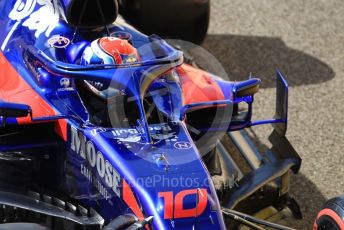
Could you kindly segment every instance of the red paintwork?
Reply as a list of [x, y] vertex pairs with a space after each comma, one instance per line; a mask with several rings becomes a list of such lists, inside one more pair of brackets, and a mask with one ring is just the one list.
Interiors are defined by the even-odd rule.
[[[33, 117], [35, 118], [39, 117], [54, 116], [57, 114], [50, 105], [36, 92], [32, 88], [20, 75], [16, 70], [8, 61], [1, 51], [0, 53], [0, 100], [3, 100], [9, 102], [26, 104], [30, 106], [32, 110]], [[19, 124], [27, 124], [32, 123], [30, 116], [23, 118], [18, 118], [17, 120]]]
[[67, 142], [68, 137], [67, 126], [67, 120], [63, 119], [64, 120], [59, 120], [56, 122], [55, 123], [55, 130], [54, 130], [56, 134], [58, 134], [63, 140]]
[[[134, 195], [132, 190], [127, 182], [123, 178], [123, 200], [127, 205], [133, 212], [136, 216], [138, 219], [142, 221], [144, 218], [144, 216], [136, 199]], [[146, 229], [148, 230], [150, 229], [148, 225], [145, 225]]]
[[124, 201], [137, 217], [141, 220], [145, 219], [144, 218], [144, 216], [140, 208], [132, 191], [128, 183], [123, 179], [123, 199]]
[[206, 72], [185, 64], [184, 64], [177, 70], [180, 77], [183, 91], [184, 101], [184, 105], [195, 103], [203, 102], [207, 102], [221, 100], [225, 99], [224, 95], [221, 89], [214, 79]]

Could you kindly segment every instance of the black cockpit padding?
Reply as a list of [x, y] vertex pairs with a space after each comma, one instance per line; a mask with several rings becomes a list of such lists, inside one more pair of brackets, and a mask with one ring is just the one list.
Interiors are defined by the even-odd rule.
[[81, 28], [94, 28], [104, 26], [113, 23], [116, 19], [118, 15], [118, 5], [117, 0], [71, 0], [69, 1], [64, 1], [68, 3], [65, 6], [66, 16], [68, 23], [74, 26]]

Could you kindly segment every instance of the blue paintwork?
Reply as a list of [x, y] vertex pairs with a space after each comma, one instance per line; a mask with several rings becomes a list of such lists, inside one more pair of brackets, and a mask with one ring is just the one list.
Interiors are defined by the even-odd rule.
[[[93, 41], [83, 38], [82, 33], [75, 33], [75, 29], [61, 19], [48, 36], [43, 32], [36, 38], [35, 31], [22, 24], [31, 14], [17, 22], [8, 18], [17, 0], [0, 0], [0, 43], [3, 47], [2, 51], [6, 58], [16, 69], [22, 78], [56, 111], [57, 115], [52, 117], [40, 117], [33, 120], [44, 122], [66, 119], [68, 124], [68, 133], [66, 145], [67, 158], [66, 163], [74, 177], [65, 179], [67, 185], [64, 192], [89, 207], [95, 207], [107, 222], [122, 214], [132, 212], [122, 199], [121, 183], [124, 179], [130, 184], [145, 216], [154, 216], [152, 225], [157, 229], [198, 229], [225, 229], [219, 204], [208, 172], [204, 165], [183, 121], [185, 111], [192, 108], [246, 102], [249, 106], [249, 115], [243, 123], [224, 128], [224, 130], [235, 130], [258, 124], [280, 122], [285, 120], [273, 120], [265, 122], [251, 122], [253, 95], [242, 98], [233, 98], [233, 89], [244, 86], [214, 78], [226, 96], [224, 101], [201, 103], [190, 105], [182, 105], [181, 86], [175, 82], [154, 82], [145, 86], [148, 77], [141, 72], [155, 72], [164, 69], [165, 71], [173, 69], [183, 63], [182, 53], [176, 50], [155, 36], [148, 37], [129, 27], [117, 24], [110, 26], [110, 33], [126, 33], [131, 35], [131, 41], [136, 48], [147, 46], [142, 51], [142, 63], [120, 66], [81, 66], [76, 64], [84, 47]], [[112, 80], [117, 87], [136, 100], [141, 116], [137, 126], [130, 129], [118, 127], [108, 128], [97, 127], [89, 123], [89, 115], [75, 88], [74, 81], [78, 79], [94, 81], [105, 80]], [[205, 188], [214, 201], [213, 205], [209, 202], [204, 213], [198, 217], [169, 220], [163, 220], [163, 203], [158, 196], [158, 192], [171, 191], [175, 193], [192, 188]], [[108, 186], [105, 178], [82, 155], [82, 150], [76, 143], [83, 140], [89, 141], [97, 152], [105, 159], [118, 174], [118, 187], [114, 189]], [[147, 123], [141, 95], [163, 86], [168, 87], [170, 95], [157, 95], [152, 98], [160, 110], [169, 117], [168, 123], [152, 126]], [[55, 36], [62, 36], [70, 40], [71, 44], [65, 48], [49, 47], [48, 40]], [[164, 180], [171, 181], [185, 177], [197, 183], [175, 186], [164, 184]], [[167, 174], [165, 167], [156, 161], [156, 157], [163, 153], [170, 163]], [[196, 206], [196, 196], [189, 196], [184, 199], [184, 207], [192, 208]], [[190, 143], [190, 148], [181, 150], [174, 147], [173, 142]], [[60, 83], [62, 78], [70, 78], [70, 90], [64, 90]], [[167, 127], [168, 132], [174, 137], [156, 138], [163, 134], [160, 127]], [[93, 181], [99, 182], [97, 189], [85, 175], [85, 171], [93, 175]], [[134, 182], [146, 181], [157, 179], [153, 187]], [[131, 132], [135, 133], [136, 141], [128, 143], [122, 140], [131, 136]], [[94, 32], [94, 37], [106, 36], [106, 30]], [[158, 54], [152, 53], [153, 45], [148, 45], [151, 41], [159, 50]], [[7, 124], [18, 124], [14, 118], [8, 118]], [[37, 12], [42, 6], [37, 4], [32, 12]], [[172, 106], [166, 104], [172, 94]], [[63, 5], [68, 4], [69, 0], [64, 0]], [[14, 31], [12, 26], [17, 26]], [[116, 179], [112, 178], [112, 184]], [[103, 189], [103, 193], [98, 192]]]
[[256, 78], [251, 78], [251, 79], [241, 82], [238, 83], [234, 85], [233, 89], [233, 93], [236, 94], [239, 90], [243, 90], [253, 86], [259, 85], [261, 82], [261, 80]]
[[[0, 101], [0, 110], [16, 110], [23, 111], [29, 113], [30, 111], [30, 107], [24, 104], [13, 103], [3, 102]], [[1, 117], [1, 112], [0, 115]]]

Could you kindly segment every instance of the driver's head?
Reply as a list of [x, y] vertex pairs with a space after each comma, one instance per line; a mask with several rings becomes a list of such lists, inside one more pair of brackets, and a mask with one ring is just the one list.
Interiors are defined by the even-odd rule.
[[82, 56], [81, 60], [81, 64], [84, 65], [107, 64], [116, 64], [118, 65], [138, 62], [140, 61], [140, 57], [137, 51], [128, 41], [113, 37], [103, 37], [92, 42], [91, 45], [86, 48]]

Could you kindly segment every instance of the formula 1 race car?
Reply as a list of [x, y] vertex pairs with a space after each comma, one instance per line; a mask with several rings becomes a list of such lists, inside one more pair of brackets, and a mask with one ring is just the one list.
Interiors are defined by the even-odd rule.
[[[252, 107], [254, 96], [258, 91], [260, 80], [252, 77], [242, 82], [227, 81], [186, 63], [182, 52], [156, 35], [146, 36], [124, 22], [117, 21], [118, 5], [115, 0], [0, 0], [0, 166], [0, 229], [227, 229], [248, 228], [261, 229], [261, 225], [279, 229], [289, 229], [265, 220], [279, 219], [291, 212], [296, 218], [301, 216], [297, 203], [288, 195], [289, 171], [298, 172], [301, 164], [300, 157], [285, 137], [287, 128], [288, 86], [280, 71], [276, 73], [277, 90], [275, 118], [267, 120], [252, 121]], [[255, 140], [250, 135], [250, 127], [272, 123], [273, 131], [269, 137], [272, 146], [263, 154], [255, 146]]]

